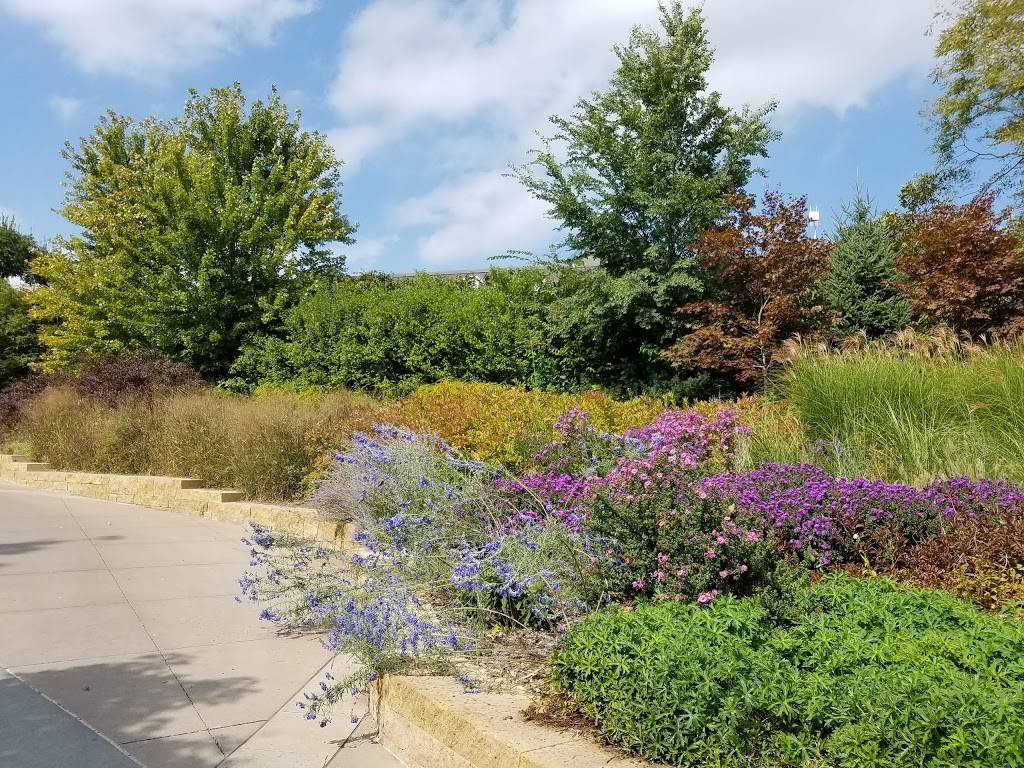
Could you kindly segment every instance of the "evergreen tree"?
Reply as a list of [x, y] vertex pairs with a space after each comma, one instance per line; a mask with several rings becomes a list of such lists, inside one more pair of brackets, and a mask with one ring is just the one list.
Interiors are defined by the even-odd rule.
[[831, 252], [830, 270], [822, 285], [823, 294], [837, 314], [833, 329], [838, 336], [847, 336], [862, 331], [869, 337], [877, 337], [906, 326], [909, 322], [907, 302], [900, 292], [895, 262], [898, 254], [898, 243], [873, 210], [869, 198], [858, 189], [854, 201], [843, 209], [843, 218], [837, 228], [834, 247]]

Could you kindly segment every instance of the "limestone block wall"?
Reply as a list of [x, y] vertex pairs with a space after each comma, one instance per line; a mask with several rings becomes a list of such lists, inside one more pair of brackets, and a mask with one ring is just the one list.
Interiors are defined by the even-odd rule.
[[205, 488], [202, 481], [192, 478], [104, 474], [56, 470], [46, 463], [36, 462], [26, 456], [0, 453], [0, 477], [22, 485], [79, 496], [103, 499], [178, 512], [225, 522], [245, 523], [253, 521], [276, 530], [313, 538], [331, 546], [346, 547], [351, 545], [353, 527], [351, 523], [323, 519], [311, 508], [269, 504], [245, 501], [241, 492]]

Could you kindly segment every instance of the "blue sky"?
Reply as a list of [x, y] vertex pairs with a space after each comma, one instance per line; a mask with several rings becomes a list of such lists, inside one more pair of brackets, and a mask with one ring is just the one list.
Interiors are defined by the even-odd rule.
[[[188, 87], [203, 89], [239, 80], [251, 96], [264, 94], [274, 82], [290, 105], [301, 108], [304, 126], [327, 133], [345, 163], [343, 208], [359, 225], [356, 244], [345, 249], [352, 269], [399, 271], [475, 267], [510, 249], [543, 250], [553, 237], [542, 207], [504, 174], [510, 162], [523, 162], [550, 114], [567, 112], [575, 100], [606, 83], [615, 63], [609, 47], [625, 39], [631, 24], [657, 22], [656, 0], [129, 0], [0, 0], [0, 78], [6, 103], [0, 131], [0, 207], [42, 241], [69, 228], [53, 210], [60, 205], [65, 164], [59, 155], [63, 141], [84, 135], [107, 108], [136, 116], [178, 113]], [[929, 140], [920, 111], [935, 92], [928, 75], [934, 38], [925, 36], [936, 10], [936, 0], [704, 0], [710, 35], [718, 51], [711, 82], [731, 104], [781, 102], [773, 122], [784, 134], [772, 148], [767, 180], [753, 183], [807, 196], [827, 224], [859, 180], [881, 207], [892, 206], [901, 183], [930, 166]]]

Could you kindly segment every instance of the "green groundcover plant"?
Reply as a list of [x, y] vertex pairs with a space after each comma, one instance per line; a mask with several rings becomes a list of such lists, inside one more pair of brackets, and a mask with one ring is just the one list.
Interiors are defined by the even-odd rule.
[[640, 605], [634, 610], [616, 608], [595, 614], [568, 634], [554, 658], [552, 677], [556, 689], [571, 696], [607, 739], [649, 759], [687, 766], [993, 766], [1024, 766], [1024, 623], [983, 612], [942, 592], [904, 589], [884, 580], [860, 580], [838, 575], [798, 590], [783, 618], [762, 599], [724, 597], [707, 606], [672, 602]]

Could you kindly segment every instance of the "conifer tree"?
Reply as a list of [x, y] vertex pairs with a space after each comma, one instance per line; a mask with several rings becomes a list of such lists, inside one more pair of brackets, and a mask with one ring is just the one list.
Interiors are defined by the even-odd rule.
[[837, 228], [830, 260], [830, 270], [822, 285], [823, 295], [837, 314], [832, 328], [838, 336], [847, 336], [862, 331], [869, 337], [877, 337], [906, 326], [909, 321], [907, 303], [899, 288], [899, 277], [894, 265], [899, 252], [896, 239], [872, 209], [870, 198], [858, 189], [854, 201], [843, 209], [843, 217]]

